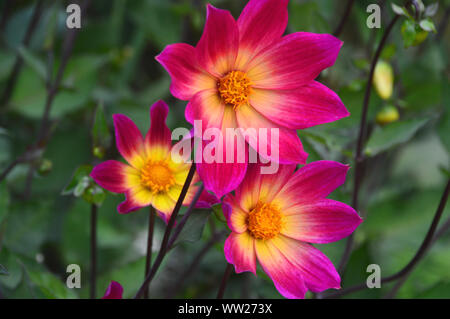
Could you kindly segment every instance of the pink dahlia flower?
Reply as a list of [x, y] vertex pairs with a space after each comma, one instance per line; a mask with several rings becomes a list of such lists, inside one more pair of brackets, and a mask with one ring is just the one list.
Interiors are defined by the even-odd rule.
[[225, 242], [224, 250], [227, 261], [233, 264], [237, 273], [249, 271], [256, 275], [256, 264], [257, 260], [282, 295], [288, 298], [303, 298], [307, 291], [319, 292], [331, 288], [340, 289], [340, 278], [335, 268], [328, 258], [309, 243], [330, 243], [341, 239], [351, 234], [358, 226], [362, 220], [353, 208], [343, 203], [326, 198], [334, 189], [344, 183], [348, 166], [331, 161], [318, 161], [306, 165], [295, 172], [295, 165], [281, 165], [278, 173], [271, 175], [261, 175], [259, 164], [250, 164], [246, 176], [241, 184], [236, 190], [236, 196], [229, 194], [224, 198], [224, 213], [227, 219], [228, 225], [232, 232]]
[[[337, 95], [330, 89], [314, 80], [322, 70], [333, 65], [343, 42], [331, 35], [299, 32], [283, 36], [288, 21], [287, 0], [250, 0], [236, 22], [229, 12], [208, 5], [206, 22], [203, 34], [196, 47], [182, 43], [168, 45], [155, 59], [164, 66], [172, 78], [171, 91], [174, 96], [180, 99], [189, 101], [185, 113], [187, 120], [192, 124], [197, 120], [202, 120], [203, 130], [213, 127], [223, 130], [227, 128], [256, 129], [279, 129], [278, 157], [274, 158], [270, 140], [266, 154], [261, 153], [260, 137], [254, 138], [243, 136], [249, 146], [267, 158], [286, 164], [298, 163], [305, 164], [307, 157], [296, 130], [334, 121], [350, 115]], [[206, 188], [212, 190], [219, 197], [236, 188], [244, 177], [247, 166], [247, 159], [245, 163], [231, 164], [201, 163], [198, 167], [199, 175], [205, 183]], [[227, 140], [223, 152], [236, 152]]]
[[[161, 218], [167, 223], [178, 199], [192, 163], [185, 163], [182, 158], [173, 158], [172, 150], [171, 132], [166, 123], [168, 112], [168, 105], [162, 101], [158, 101], [150, 108], [151, 126], [144, 139], [135, 124], [126, 116], [119, 114], [113, 115], [117, 148], [129, 165], [113, 160], [109, 160], [94, 167], [90, 176], [102, 187], [114, 193], [122, 193], [126, 194], [126, 200], [118, 205], [118, 212], [123, 214], [131, 212], [146, 206], [152, 205], [157, 211]], [[204, 190], [195, 207], [205, 208], [218, 202], [217, 198]], [[199, 176], [195, 174], [183, 204], [188, 205], [194, 196], [199, 186], [194, 184], [199, 181]]]
[[122, 299], [123, 292], [123, 288], [120, 283], [119, 283], [115, 281], [111, 281], [106, 291], [104, 297], [103, 295], [102, 299]]

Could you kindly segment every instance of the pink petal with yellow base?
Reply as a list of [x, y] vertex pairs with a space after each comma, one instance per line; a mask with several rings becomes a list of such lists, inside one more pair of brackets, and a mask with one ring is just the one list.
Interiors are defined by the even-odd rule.
[[[255, 129], [257, 134], [252, 134], [246, 135], [246, 140], [251, 147], [268, 159], [281, 163], [286, 164], [296, 163], [305, 164], [308, 155], [304, 150], [296, 131], [292, 129], [281, 127], [262, 115], [249, 105], [241, 105], [237, 111], [236, 115], [239, 126], [244, 130]], [[277, 131], [278, 139], [272, 137]]]
[[329, 199], [322, 199], [306, 204], [300, 204], [283, 211], [284, 229], [280, 232], [286, 236], [298, 240], [311, 243], [319, 243], [321, 244], [334, 242], [342, 239], [350, 235], [358, 227], [362, 220], [353, 208], [343, 203]]
[[130, 165], [138, 169], [142, 168], [145, 162], [144, 154], [144, 144], [141, 132], [139, 130], [132, 120], [126, 116], [121, 114], [114, 114], [113, 117], [115, 132], [116, 142], [117, 148], [120, 153], [127, 161]]
[[325, 34], [319, 34], [304, 32], [298, 32], [285, 36], [275, 45], [256, 56], [247, 66], [247, 73], [255, 88], [274, 89], [294, 89], [307, 84], [312, 81], [319, 75], [321, 71], [333, 65], [339, 52], [342, 42], [338, 39], [331, 35]]
[[216, 80], [204, 70], [203, 70], [197, 62], [195, 48], [187, 44], [181, 43], [177, 43], [166, 46], [164, 50], [155, 58], [166, 70], [170, 74], [172, 81], [170, 88], [171, 93], [177, 98], [183, 100], [189, 100], [200, 90], [214, 88], [216, 84]]
[[261, 114], [281, 126], [293, 129], [305, 129], [314, 126], [335, 121], [350, 115], [346, 108], [336, 93], [326, 87], [318, 82], [313, 81], [309, 84], [293, 90], [277, 90], [255, 89], [249, 99], [250, 104]]
[[[288, 22], [288, 9], [287, 11], [288, 0], [250, 0], [244, 8], [237, 21], [239, 32], [240, 43], [239, 48], [239, 53], [237, 65], [242, 65], [262, 50], [279, 41], [285, 30]], [[243, 55], [243, 51], [249, 53]]]
[[225, 242], [224, 249], [225, 256], [227, 261], [235, 266], [236, 273], [239, 273], [249, 271], [256, 275], [256, 257], [254, 245], [254, 239], [246, 232], [240, 234], [236, 233], [231, 233]]
[[277, 195], [275, 200], [282, 205], [282, 209], [284, 210], [301, 203], [310, 203], [316, 200], [325, 198], [327, 196], [338, 187], [344, 183], [349, 166], [332, 161], [317, 161], [304, 166], [297, 171], [295, 173]]

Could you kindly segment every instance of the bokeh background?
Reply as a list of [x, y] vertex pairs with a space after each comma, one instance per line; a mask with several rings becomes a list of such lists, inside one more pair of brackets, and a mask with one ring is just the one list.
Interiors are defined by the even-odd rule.
[[[185, 102], [174, 99], [169, 92], [170, 78], [154, 58], [167, 44], [181, 41], [195, 45], [203, 30], [206, 0], [188, 0], [93, 0], [82, 18], [82, 24], [50, 114], [52, 135], [41, 157], [37, 159], [31, 195], [23, 196], [29, 163], [18, 164], [0, 186], [0, 294], [7, 298], [87, 298], [89, 293], [89, 223], [91, 206], [82, 196], [61, 195], [78, 166], [98, 162], [93, 155], [92, 132], [95, 110], [102, 104], [107, 126], [111, 130], [113, 113], [122, 113], [132, 118], [144, 133], [149, 127], [149, 106], [160, 98], [170, 105], [169, 128], [189, 127], [184, 118]], [[372, 91], [368, 121], [371, 136], [364, 151], [368, 157], [360, 199], [360, 212], [364, 219], [355, 236], [355, 248], [343, 278], [342, 287], [366, 281], [368, 264], [380, 264], [382, 276], [390, 275], [402, 268], [412, 257], [421, 243], [430, 224], [449, 175], [450, 125], [449, 44], [450, 33], [447, 24], [450, 1], [440, 1], [437, 13], [431, 18], [439, 32], [431, 32], [420, 45], [405, 47], [408, 34], [402, 31], [402, 21], [396, 24], [381, 57], [393, 68], [393, 95], [385, 100]], [[69, 1], [44, 1], [43, 11], [27, 47], [22, 43], [37, 1], [26, 0], [4, 1], [0, 1], [0, 95], [4, 90], [17, 56], [24, 60], [8, 102], [0, 106], [0, 172], [35, 141], [46, 100], [46, 79], [49, 73], [55, 74], [60, 61], [62, 44], [68, 33], [65, 23]], [[335, 65], [321, 74], [320, 80], [337, 92], [351, 113], [347, 119], [298, 132], [310, 156], [308, 162], [321, 159], [334, 160], [353, 165], [353, 156], [370, 60], [385, 28], [393, 16], [391, 1], [357, 0], [340, 37], [344, 44]], [[142, 282], [144, 275], [148, 210], [144, 209], [128, 215], [118, 215], [115, 206], [124, 199], [122, 195], [107, 194], [99, 210], [98, 235], [98, 273], [97, 296], [102, 296], [110, 280], [119, 281], [125, 289], [124, 298], [133, 296]], [[218, 207], [215, 213], [201, 215], [166, 258], [152, 285], [151, 297], [208, 298], [215, 296], [225, 267], [223, 240], [212, 246], [187, 278], [180, 278], [209, 240], [213, 229], [226, 229]], [[399, 298], [450, 298], [450, 231], [439, 239], [397, 293]], [[337, 27], [344, 10], [344, 1], [312, 1], [290, 0], [288, 32], [302, 31], [330, 33]], [[260, 270], [257, 278], [250, 274], [232, 275], [225, 296], [232, 298], [281, 298], [271, 282]], [[68, 264], [80, 264], [82, 271], [82, 289], [68, 289], [65, 285]], [[381, 29], [366, 28], [366, 6], [377, 2], [381, 7]], [[345, 245], [344, 241], [318, 246], [337, 266]], [[210, 2], [215, 6], [228, 9], [237, 17], [247, 1], [217, 0]], [[330, 196], [346, 203], [351, 203], [352, 175], [351, 169], [346, 184]], [[345, 297], [380, 298], [391, 288], [390, 284], [379, 289], [365, 290]], [[399, 112], [399, 120], [387, 124], [375, 119], [384, 111]], [[164, 224], [157, 218], [154, 251], [158, 251]], [[112, 141], [111, 147], [105, 149], [104, 159], [119, 158]], [[448, 206], [443, 217], [443, 223], [450, 217]], [[437, 2], [424, 0], [425, 6]], [[53, 54], [54, 64], [47, 58]]]

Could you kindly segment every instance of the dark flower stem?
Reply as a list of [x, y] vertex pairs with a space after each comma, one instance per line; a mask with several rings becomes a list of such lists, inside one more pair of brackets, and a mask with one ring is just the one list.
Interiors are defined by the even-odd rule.
[[90, 298], [95, 300], [96, 296], [96, 281], [97, 259], [97, 205], [91, 203], [91, 220], [90, 224], [91, 228], [90, 249], [91, 258], [90, 281]]
[[[367, 116], [373, 79], [375, 68], [388, 37], [393, 27], [400, 17], [396, 14], [386, 29], [373, 58], [367, 82], [362, 111], [359, 132], [356, 148], [355, 160], [354, 188], [352, 202], [352, 207], [358, 211], [358, 198], [363, 176], [363, 163], [364, 159], [363, 152], [363, 147], [367, 125]], [[345, 269], [353, 247], [354, 233], [348, 237], [343, 255], [339, 264], [338, 269], [339, 273], [342, 275]]]
[[[5, 88], [0, 99], [0, 107], [6, 107], [6, 105], [9, 101], [11, 97], [23, 64], [22, 56], [19, 53], [16, 58], [15, 63], [13, 67], [6, 83]], [[24, 48], [28, 47], [32, 37], [35, 31], [41, 15], [43, 10], [43, 0], [39, 0], [35, 5], [31, 19], [26, 31], [22, 44]], [[11, 2], [6, 0], [5, 7], [5, 16], [8, 9], [8, 2]], [[6, 17], [2, 19], [2, 25], [6, 23]]]
[[[176, 219], [183, 202], [195, 173], [195, 163], [192, 163], [191, 167], [179, 197], [172, 213], [165, 231], [162, 243], [159, 252], [153, 265], [149, 273], [138, 291], [133, 299], [139, 299], [148, 288], [151, 281], [154, 277], [167, 251], [170, 235]], [[194, 199], [188, 209], [191, 209], [195, 204], [195, 200]]]
[[[71, 55], [75, 41], [76, 36], [79, 30], [77, 27], [69, 30], [64, 42], [60, 66], [59, 66], [57, 74], [53, 82], [48, 84], [45, 108], [41, 118], [39, 131], [38, 131], [36, 143], [32, 147], [32, 152], [40, 148], [44, 148], [48, 141], [47, 141], [50, 134], [50, 129], [51, 127], [49, 121], [51, 108], [55, 97], [58, 93], [65, 69]], [[36, 167], [35, 163], [31, 162], [27, 175], [24, 193], [24, 197], [27, 198], [30, 196], [32, 186], [33, 176]], [[90, 1], [86, 0], [80, 6], [82, 14], [84, 12]], [[51, 78], [51, 74], [47, 75]]]
[[[188, 219], [191, 215], [194, 210], [192, 206], [192, 209], [188, 209], [179, 223], [175, 229], [174, 233], [170, 239], [169, 243], [168, 244], [167, 249], [170, 250], [174, 244], [176, 240], [180, 234], [186, 223]], [[200, 196], [204, 189], [204, 186], [205, 185], [201, 184], [196, 194], [196, 198], [194, 198], [192, 202], [197, 202]]]
[[[146, 278], [148, 275], [150, 271], [152, 255], [153, 237], [154, 230], [155, 216], [155, 210], [152, 205], [151, 207], [150, 205], [149, 214], [148, 234], [147, 243], [147, 254], [146, 259], [145, 274], [144, 278]], [[149, 291], [147, 288], [144, 293], [144, 299], [148, 299], [149, 297]]]
[[[390, 276], [381, 279], [381, 283], [386, 283], [401, 279], [409, 274], [425, 254], [430, 247], [432, 243], [436, 241], [435, 233], [438, 225], [441, 218], [449, 195], [450, 189], [450, 180], [449, 178], [445, 189], [440, 200], [440, 202], [428, 231], [421, 245], [415, 255], [407, 265], [402, 269], [396, 273]], [[366, 283], [361, 283], [361, 284], [350, 287], [329, 295], [324, 298], [335, 298], [358, 291], [365, 289], [367, 287]], [[443, 234], [450, 224], [445, 223], [445, 225], [437, 232], [439, 236]], [[395, 296], [396, 290], [392, 293], [392, 297]]]
[[210, 239], [197, 254], [192, 260], [192, 262], [180, 276], [176, 282], [176, 286], [175, 286], [166, 294], [166, 298], [168, 299], [172, 298], [183, 288], [185, 280], [191, 276], [195, 272], [199, 265], [201, 261], [206, 255], [214, 245], [222, 239], [226, 233], [226, 230], [218, 233], [214, 233]]
[[338, 37], [341, 33], [345, 24], [346, 24], [348, 18], [352, 8], [354, 1], [355, 0], [348, 0], [346, 6], [344, 13], [344, 14], [341, 19], [340, 22], [336, 28], [333, 33], [334, 36]]
[[223, 298], [228, 281], [229, 278], [233, 267], [231, 264], [227, 263], [223, 277], [220, 285], [216, 299], [223, 299]]

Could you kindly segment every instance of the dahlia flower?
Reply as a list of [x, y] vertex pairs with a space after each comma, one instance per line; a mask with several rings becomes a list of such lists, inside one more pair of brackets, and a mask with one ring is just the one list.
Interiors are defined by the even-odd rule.
[[237, 273], [249, 271], [256, 275], [256, 260], [272, 280], [276, 288], [286, 298], [304, 298], [306, 291], [320, 292], [330, 288], [340, 289], [340, 277], [330, 260], [310, 243], [330, 243], [341, 239], [351, 234], [362, 221], [356, 211], [346, 204], [326, 198], [335, 188], [344, 183], [348, 166], [332, 161], [318, 161], [306, 165], [295, 172], [295, 165], [280, 165], [278, 174], [268, 175], [260, 174], [261, 164], [250, 164], [246, 176], [240, 186], [236, 189], [235, 196], [229, 194], [225, 196], [223, 208], [228, 225], [232, 232], [225, 242], [224, 251], [227, 261], [234, 266]]
[[[129, 165], [113, 160], [106, 161], [94, 167], [90, 175], [100, 186], [114, 193], [124, 193], [127, 199], [117, 207], [119, 213], [129, 213], [145, 206], [152, 205], [157, 211], [160, 217], [167, 223], [178, 199], [192, 164], [184, 162], [182, 158], [174, 158], [171, 152], [172, 147], [171, 132], [165, 123], [168, 113], [168, 105], [162, 101], [158, 101], [150, 108], [151, 126], [144, 139], [136, 125], [126, 116], [119, 114], [113, 115], [117, 148]], [[206, 208], [218, 201], [213, 195], [203, 191], [195, 207]], [[194, 184], [199, 181], [199, 176], [195, 174], [183, 204], [187, 205], [191, 201], [199, 186]]]
[[[261, 153], [260, 136], [254, 138], [242, 135], [249, 146], [267, 159], [286, 164], [298, 163], [305, 164], [307, 156], [296, 131], [320, 124], [334, 121], [350, 115], [337, 95], [330, 89], [314, 80], [322, 70], [333, 65], [343, 42], [331, 35], [299, 32], [283, 36], [288, 22], [287, 0], [250, 0], [236, 22], [229, 12], [208, 5], [206, 22], [203, 33], [196, 47], [183, 43], [170, 44], [156, 58], [172, 77], [171, 92], [175, 97], [189, 102], [185, 111], [186, 118], [191, 124], [200, 119], [204, 130], [213, 127], [223, 131], [227, 128], [256, 129], [279, 129], [279, 144], [276, 151], [272, 150], [270, 140], [267, 146], [267, 154]], [[198, 171], [207, 189], [211, 190], [219, 197], [235, 189], [244, 177], [247, 167], [247, 158], [244, 163], [198, 163]], [[224, 141], [224, 153], [235, 152], [236, 142], [233, 147], [229, 141]]]

